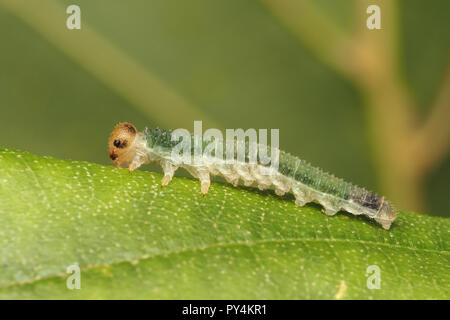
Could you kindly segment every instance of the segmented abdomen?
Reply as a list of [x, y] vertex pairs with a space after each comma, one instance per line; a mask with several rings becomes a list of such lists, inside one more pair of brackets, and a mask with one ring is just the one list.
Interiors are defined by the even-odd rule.
[[[230, 163], [226, 163], [224, 158], [218, 158], [213, 154], [201, 157], [198, 163], [187, 162], [175, 165], [183, 167], [199, 179], [203, 177], [205, 181], [210, 181], [203, 174], [221, 175], [229, 182], [236, 186], [240, 180], [246, 185], [256, 184], [259, 188], [263, 190], [273, 186], [276, 193], [280, 196], [287, 192], [291, 192], [296, 198], [296, 204], [301, 206], [309, 202], [316, 202], [322, 205], [327, 215], [333, 215], [341, 209], [356, 215], [364, 214], [382, 224], [383, 228], [388, 229], [397, 215], [389, 203], [374, 193], [354, 185], [323, 171], [288, 153], [280, 151], [279, 156], [278, 168], [274, 169], [270, 164], [262, 164], [258, 155], [256, 163], [249, 163], [249, 143], [245, 142], [245, 161], [239, 161], [237, 156], [238, 150], [235, 142], [234, 157]], [[179, 142], [171, 141], [171, 131], [157, 129], [144, 131], [149, 149], [157, 153], [159, 157], [165, 161], [172, 161], [171, 150]], [[226, 157], [226, 144], [223, 142], [223, 157]], [[203, 141], [202, 150], [207, 146], [208, 142]], [[191, 157], [194, 157], [194, 148], [191, 147]], [[193, 145], [194, 139], [191, 135], [190, 140]], [[267, 155], [270, 159], [270, 149]]]
[[344, 200], [351, 200], [365, 207], [372, 209], [378, 209], [382, 203], [382, 199], [374, 193], [354, 185], [311, 165], [307, 162], [289, 154], [281, 151], [280, 155], [279, 172], [284, 175], [292, 178], [297, 181], [318, 191], [329, 194]]

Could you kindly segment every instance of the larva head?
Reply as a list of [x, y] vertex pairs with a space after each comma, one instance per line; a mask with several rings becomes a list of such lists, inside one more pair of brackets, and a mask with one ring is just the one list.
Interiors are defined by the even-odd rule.
[[397, 214], [394, 209], [388, 201], [383, 201], [383, 203], [378, 213], [378, 217], [375, 218], [376, 221], [381, 224], [384, 229], [389, 230], [390, 227], [392, 223], [396, 218]]
[[135, 126], [128, 122], [124, 122], [116, 125], [110, 136], [108, 143], [109, 155], [114, 164], [120, 167], [128, 167], [133, 160], [136, 154], [135, 139], [137, 134], [137, 130]]

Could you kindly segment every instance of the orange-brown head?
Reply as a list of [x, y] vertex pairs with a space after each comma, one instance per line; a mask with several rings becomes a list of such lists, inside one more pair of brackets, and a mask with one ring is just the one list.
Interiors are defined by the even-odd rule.
[[137, 130], [135, 126], [128, 122], [124, 122], [116, 125], [110, 136], [108, 143], [109, 155], [114, 164], [120, 167], [127, 167], [133, 160], [135, 156], [136, 152], [134, 141], [137, 134]]

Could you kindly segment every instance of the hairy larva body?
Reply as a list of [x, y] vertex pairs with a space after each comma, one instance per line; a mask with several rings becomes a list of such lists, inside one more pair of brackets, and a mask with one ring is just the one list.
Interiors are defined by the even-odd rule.
[[[331, 216], [342, 209], [355, 215], [364, 215], [378, 222], [385, 230], [389, 229], [397, 214], [388, 201], [372, 192], [351, 184], [333, 176], [288, 153], [280, 151], [278, 168], [275, 169], [259, 163], [251, 163], [235, 160], [230, 163], [214, 155], [202, 156], [194, 163], [179, 158], [175, 159], [172, 154], [172, 150], [178, 142], [171, 139], [171, 131], [156, 129], [146, 129], [142, 132], [137, 132], [136, 128], [130, 123], [120, 123], [114, 128], [109, 141], [109, 155], [113, 162], [120, 167], [128, 167], [131, 172], [143, 164], [153, 162], [160, 164], [164, 172], [162, 186], [167, 185], [171, 180], [176, 170], [181, 167], [186, 169], [190, 174], [200, 180], [202, 193], [206, 194], [210, 184], [210, 175], [216, 175], [223, 176], [227, 181], [236, 187], [241, 180], [245, 186], [256, 185], [259, 189], [264, 190], [273, 187], [277, 195], [281, 196], [288, 192], [294, 194], [296, 205], [302, 206], [310, 202], [315, 202], [322, 205], [324, 213]], [[202, 148], [206, 147], [205, 143]]]

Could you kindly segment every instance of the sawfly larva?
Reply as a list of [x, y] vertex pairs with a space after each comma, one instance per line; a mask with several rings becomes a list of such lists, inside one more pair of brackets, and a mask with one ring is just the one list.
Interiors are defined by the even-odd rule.
[[[172, 179], [176, 170], [181, 167], [186, 169], [193, 176], [200, 180], [202, 193], [207, 194], [210, 184], [210, 175], [220, 175], [235, 186], [241, 181], [247, 186], [256, 184], [260, 190], [264, 190], [273, 187], [277, 195], [282, 196], [289, 191], [295, 196], [295, 205], [302, 206], [310, 202], [319, 203], [323, 208], [324, 213], [330, 216], [341, 210], [357, 215], [364, 215], [378, 222], [384, 229], [388, 230], [397, 215], [394, 209], [388, 201], [372, 192], [363, 189], [327, 173], [288, 153], [279, 150], [278, 168], [274, 169], [260, 163], [251, 163], [235, 160], [231, 163], [214, 156], [202, 156], [199, 161], [193, 163], [174, 158], [171, 151], [179, 143], [172, 140], [172, 131], [159, 129], [146, 129], [139, 133], [134, 125], [124, 122], [117, 125], [112, 132], [108, 144], [110, 157], [114, 164], [120, 167], [128, 167], [131, 172], [146, 163], [153, 162], [161, 165], [164, 173], [161, 186], [167, 185]], [[267, 170], [272, 170], [271, 174], [267, 174]]]

